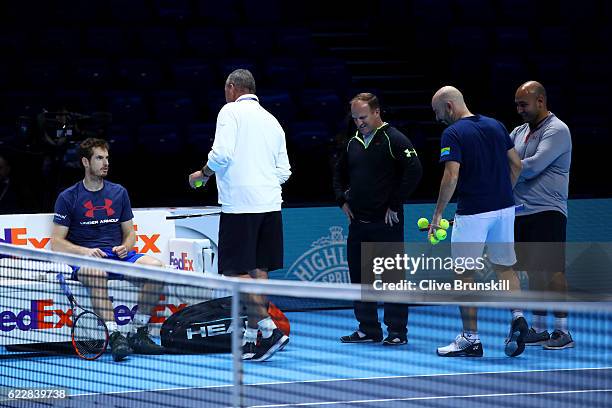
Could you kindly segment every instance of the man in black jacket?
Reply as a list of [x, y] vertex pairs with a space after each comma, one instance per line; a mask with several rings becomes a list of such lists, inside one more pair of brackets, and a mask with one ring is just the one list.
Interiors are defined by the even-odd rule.
[[[404, 234], [404, 224], [403, 203], [417, 186], [422, 174], [422, 168], [415, 149], [409, 139], [397, 129], [381, 120], [379, 99], [371, 93], [359, 93], [350, 102], [352, 118], [358, 129], [354, 136], [350, 138], [336, 165], [333, 182], [337, 202], [349, 219], [349, 231], [347, 243], [347, 255], [350, 275], [352, 283], [362, 283], [362, 267], [364, 276], [372, 275], [370, 255], [364, 256], [364, 264], [362, 264], [362, 242], [403, 242]], [[355, 315], [360, 327], [350, 335], [341, 337], [341, 341], [347, 343], [378, 342], [382, 341], [382, 329], [378, 319], [376, 303], [356, 301], [354, 305]], [[384, 304], [384, 322], [388, 329], [388, 335], [382, 344], [386, 345], [401, 345], [406, 343], [408, 309], [406, 305], [392, 304]]]

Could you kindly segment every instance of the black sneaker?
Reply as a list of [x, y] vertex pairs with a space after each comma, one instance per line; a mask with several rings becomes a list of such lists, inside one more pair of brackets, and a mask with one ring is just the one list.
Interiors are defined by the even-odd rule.
[[242, 350], [242, 359], [245, 360], [251, 360], [254, 356], [256, 351], [256, 347], [255, 342], [247, 342], [243, 345]]
[[388, 336], [383, 340], [383, 346], [392, 346], [403, 345], [407, 344], [407, 337], [408, 336], [393, 332], [389, 332]]
[[479, 340], [475, 341], [468, 340], [463, 334], [458, 335], [452, 343], [447, 346], [437, 348], [437, 355], [444, 357], [483, 357], [483, 348], [481, 343]]
[[510, 331], [508, 337], [505, 342], [505, 348], [504, 350], [506, 355], [511, 357], [515, 357], [519, 355], [524, 352], [525, 346], [525, 342], [524, 340], [528, 333], [528, 326], [526, 320], [522, 316], [513, 320], [511, 326]]
[[109, 342], [111, 349], [112, 357], [115, 362], [118, 362], [124, 359], [133, 352], [128, 343], [127, 339], [118, 331], [115, 331], [110, 334], [109, 338]]
[[550, 338], [550, 334], [545, 330], [539, 333], [537, 333], [533, 327], [529, 329], [529, 333], [525, 336], [524, 341], [526, 346], [535, 346], [542, 345], [547, 342]]
[[267, 338], [262, 338], [260, 342], [255, 347], [255, 354], [250, 361], [264, 361], [268, 359], [277, 351], [288, 343], [289, 337], [285, 335], [282, 331], [278, 329], [274, 329], [271, 336]]
[[359, 330], [358, 330], [349, 335], [340, 337], [341, 343], [370, 343], [375, 342], [377, 343], [382, 341], [382, 333], [376, 336], [372, 336], [365, 333]]
[[127, 338], [129, 345], [135, 353], [140, 354], [151, 355], [155, 355], [164, 354], [164, 348], [156, 343], [149, 337], [148, 328], [144, 326], [137, 329], [136, 333], [129, 333]]

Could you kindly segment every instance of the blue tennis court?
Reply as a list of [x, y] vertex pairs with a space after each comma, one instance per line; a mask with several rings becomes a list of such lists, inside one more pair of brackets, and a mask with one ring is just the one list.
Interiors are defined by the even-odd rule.
[[[597, 314], [574, 314], [571, 321], [577, 348], [551, 352], [537, 347], [530, 347], [518, 358], [505, 357], [503, 345], [510, 313], [504, 310], [482, 309], [480, 316], [480, 331], [485, 353], [483, 358], [444, 358], [436, 356], [435, 348], [451, 341], [461, 328], [457, 307], [445, 306], [422, 306], [410, 308], [408, 346], [384, 347], [380, 344], [341, 344], [337, 338], [355, 328], [351, 309], [287, 313], [292, 325], [291, 341], [286, 349], [265, 363], [244, 363], [243, 405], [257, 407], [321, 406], [390, 407], [422, 406], [441, 407], [519, 406], [526, 407], [563, 406], [610, 406], [612, 398], [612, 321]], [[232, 363], [230, 354], [198, 355], [133, 356], [123, 363], [113, 363], [109, 354], [94, 362], [88, 362], [70, 356], [46, 357], [2, 361], [2, 385], [13, 388], [54, 386], [66, 388], [71, 398], [57, 401], [44, 400], [56, 406], [83, 406], [97, 404], [108, 406], [230, 406], [232, 387]], [[34, 407], [38, 402], [28, 401]]]

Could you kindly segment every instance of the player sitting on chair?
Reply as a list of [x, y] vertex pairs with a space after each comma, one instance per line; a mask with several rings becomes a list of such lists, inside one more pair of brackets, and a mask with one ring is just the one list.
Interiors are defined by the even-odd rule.
[[[85, 172], [84, 179], [61, 193], [55, 202], [55, 212], [53, 220], [52, 247], [54, 251], [64, 252], [99, 258], [112, 259], [153, 266], [163, 266], [160, 261], [150, 256], [139, 254], [132, 250], [135, 243], [135, 235], [131, 206], [127, 191], [123, 186], [103, 180], [107, 176], [109, 165], [109, 146], [105, 140], [90, 138], [80, 143], [79, 154], [80, 160]], [[147, 326], [153, 308], [159, 299], [163, 289], [163, 284], [149, 281], [138, 282], [142, 285], [138, 301], [138, 309], [133, 319], [127, 339], [119, 332], [107, 287], [108, 279], [122, 279], [121, 275], [106, 272], [99, 269], [84, 267], [73, 267], [73, 279], [77, 279], [90, 290], [91, 301], [94, 311], [106, 322], [110, 335], [110, 342], [113, 359], [118, 362], [133, 352], [141, 354], [162, 354], [164, 349], [150, 339]]]

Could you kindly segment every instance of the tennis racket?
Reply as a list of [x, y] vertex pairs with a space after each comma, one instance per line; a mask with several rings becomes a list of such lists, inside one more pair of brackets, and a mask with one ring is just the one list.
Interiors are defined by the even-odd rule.
[[169, 220], [183, 219], [190, 218], [202, 217], [219, 215], [221, 214], [220, 210], [219, 212], [215, 212], [198, 214], [191, 214], [179, 215], [167, 216], [166, 219]]
[[109, 332], [103, 319], [95, 313], [80, 306], [76, 300], [65, 280], [63, 273], [59, 272], [56, 276], [64, 293], [70, 302], [72, 319], [71, 340], [74, 350], [80, 358], [87, 360], [94, 360], [100, 357], [106, 350], [109, 340]]

